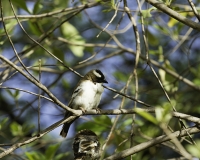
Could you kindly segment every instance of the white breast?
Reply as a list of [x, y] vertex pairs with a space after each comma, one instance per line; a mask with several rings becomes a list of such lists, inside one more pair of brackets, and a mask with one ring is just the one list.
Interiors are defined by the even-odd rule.
[[99, 105], [101, 98], [102, 93], [104, 89], [102, 85], [103, 84], [98, 83], [94, 84], [94, 83], [88, 80], [81, 82], [80, 85], [80, 86], [82, 94], [75, 96], [74, 100], [73, 101], [73, 105], [76, 105], [72, 107], [75, 109], [79, 109], [77, 108], [81, 107], [86, 110], [90, 110], [95, 108]]

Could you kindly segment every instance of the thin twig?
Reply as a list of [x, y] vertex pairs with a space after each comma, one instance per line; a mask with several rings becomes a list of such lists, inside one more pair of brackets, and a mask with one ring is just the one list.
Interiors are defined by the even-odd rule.
[[200, 23], [200, 17], [198, 11], [197, 11], [195, 6], [192, 0], [188, 0], [189, 3], [195, 15], [199, 21]]
[[[108, 143], [111, 138], [115, 128], [116, 128], [117, 123], [119, 119], [119, 115], [115, 117], [112, 127], [110, 130], [108, 135], [104, 143], [101, 148], [101, 159], [103, 159], [105, 154], [106, 149], [105, 151], [105, 149]], [[116, 30], [117, 30], [121, 23], [125, 14], [126, 13], [123, 13], [115, 29]], [[124, 99], [126, 98], [123, 97], [120, 105], [120, 109], [121, 109], [124, 103]], [[111, 41], [112, 39], [112, 37], [108, 38], [110, 39], [105, 43], [105, 45]], [[118, 93], [117, 95], [119, 95]]]
[[[160, 144], [164, 142], [172, 140], [169, 138], [172, 137], [182, 137], [187, 136], [187, 132], [184, 130], [182, 131], [177, 131], [173, 133], [170, 134], [170, 136], [164, 135], [154, 138], [146, 142], [141, 143], [129, 149], [124, 150], [124, 151], [117, 153], [104, 159], [105, 160], [117, 160], [122, 159], [136, 153], [141, 152], [139, 151], [152, 147], [150, 146], [154, 146]], [[191, 134], [199, 133], [200, 131], [198, 127], [194, 127], [186, 129], [186, 130]]]
[[[75, 6], [76, 7], [71, 7], [63, 9], [62, 9], [55, 11], [41, 14], [35, 15], [17, 15], [18, 20], [19, 19], [23, 19], [24, 20], [29, 19], [27, 20], [32, 19], [39, 19], [49, 17], [54, 17], [56, 15], [62, 14], [66, 12], [68, 12], [62, 16], [65, 16], [72, 13], [77, 11], [78, 10], [82, 8], [85, 8], [86, 6], [84, 3], [83, 5]], [[87, 8], [89, 8], [99, 5], [99, 3], [95, 2], [91, 3], [87, 3]], [[5, 19], [3, 20], [7, 20], [14, 19], [17, 18], [14, 16], [8, 16], [3, 18]], [[2, 21], [1, 17], [0, 20], [1, 21]]]
[[[28, 38], [34, 42], [34, 43], [38, 45], [43, 49], [54, 58], [64, 66], [70, 70], [71, 71], [80, 76], [81, 76], [80, 74], [70, 67], [66, 66], [62, 60], [61, 60], [48, 50], [42, 45], [31, 37], [29, 35], [23, 27], [21, 23], [17, 17], [14, 10], [12, 3], [10, 1], [11, 5], [11, 6], [13, 10], [13, 12], [16, 18], [18, 23], [23, 31], [28, 37]], [[76, 15], [81, 12], [81, 11], [85, 9], [86, 8], [83, 8], [79, 10], [71, 16], [69, 17], [72, 17]], [[65, 22], [66, 22], [66, 20], [62, 22], [60, 25], [64, 23]]]
[[[134, 66], [132, 75], [130, 78], [129, 76], [129, 81], [128, 85], [129, 84], [133, 76], [134, 74], [135, 80], [135, 99], [139, 98], [138, 97], [138, 82], [137, 71], [137, 67], [139, 62], [139, 58], [141, 53], [140, 40], [140, 38], [136, 22], [134, 18], [131, 14], [130, 9], [128, 8], [126, 0], [124, 2], [124, 8], [132, 24], [134, 33], [135, 34], [136, 44], [136, 54]], [[131, 140], [130, 141], [130, 147], [134, 146], [133, 145], [134, 125], [135, 127], [135, 114], [133, 114], [132, 119], [133, 119], [132, 122], [131, 126], [132, 126], [131, 132], [130, 135]], [[135, 101], [134, 104], [134, 108], [137, 108], [137, 101]], [[131, 158], [132, 160], [132, 157]]]
[[132, 97], [128, 95], [118, 91], [114, 89], [103, 85], [106, 89], [110, 90], [120, 95], [132, 100], [137, 102], [138, 103], [147, 107], [152, 107], [152, 106], [143, 102]]
[[[28, 70], [22, 61], [17, 52], [11, 39], [7, 31], [6, 26], [4, 21], [3, 8], [2, 3], [0, 0], [1, 12], [1, 16], [4, 30], [8, 39], [15, 54], [17, 58], [22, 66], [33, 79], [37, 80]], [[13, 9], [12, 6], [11, 4], [11, 8]], [[10, 0], [8, 1], [11, 3]]]
[[12, 62], [10, 61], [2, 55], [0, 55], [0, 59], [2, 60], [15, 69], [20, 73], [31, 82], [37, 86], [38, 87], [42, 89], [55, 103], [56, 104], [57, 104], [64, 109], [65, 109], [75, 114], [77, 114], [76, 110], [70, 108], [58, 100], [45, 86], [34, 79], [33, 79], [26, 74], [21, 68], [17, 66]]
[[[38, 136], [40, 133], [40, 129], [41, 131], [40, 126], [40, 116], [41, 102], [41, 97], [40, 99], [41, 95], [40, 97], [41, 93], [41, 89], [39, 87], [39, 91], [38, 96], [39, 94], [38, 99]], [[40, 84], [41, 81], [41, 59], [38, 60], [39, 68], [39, 79], [38, 80]]]
[[98, 38], [101, 34], [101, 33], [105, 31], [109, 25], [113, 22], [114, 18], [118, 15], [117, 14], [120, 2], [118, 1], [116, 5], [115, 12], [113, 16], [104, 29], [100, 31], [100, 32], [96, 37]]
[[193, 21], [181, 15], [175, 11], [166, 6], [163, 2], [155, 0], [144, 0], [148, 3], [160, 10], [167, 14], [171, 17], [172, 17], [180, 22], [181, 22], [186, 25], [193, 28], [194, 29], [199, 30], [200, 32], [200, 24], [196, 23]]
[[[75, 119], [76, 117], [77, 116], [72, 116], [66, 119], [63, 119], [57, 122], [45, 129], [46, 130], [41, 131], [40, 135], [38, 137], [37, 135], [20, 142], [14, 144], [10, 147], [6, 149], [5, 150], [4, 152], [0, 153], [0, 158], [1, 158], [9, 154], [15, 150], [16, 149], [20, 147], [35, 141], [35, 140], [39, 139], [54, 129], [63, 124], [67, 122], [69, 122]], [[112, 156], [115, 157], [117, 154], [117, 158], [119, 155], [124, 156], [130, 155], [132, 154], [140, 151], [146, 148], [148, 148], [154, 145], [159, 144], [163, 142], [169, 141], [171, 139], [167, 136], [165, 135], [153, 139], [147, 142], [142, 143], [132, 148], [116, 154]], [[104, 110], [96, 111], [98, 110], [85, 111], [87, 112], [83, 115], [104, 115], [102, 114], [109, 115], [127, 114], [131, 114], [136, 113], [134, 109], [129, 110], [123, 109], [117, 109], [113, 110]], [[178, 118], [180, 118], [188, 120], [198, 124], [200, 124], [200, 118], [195, 117], [181, 113], [176, 112], [172, 112], [172, 115]], [[185, 136], [187, 135], [186, 131], [192, 134], [200, 132], [200, 130], [196, 127], [192, 127], [185, 130], [177, 131], [171, 134], [174, 136]], [[152, 109], [145, 108], [147, 109], [137, 108], [137, 112], [139, 110], [151, 113], [155, 113], [155, 111], [152, 107]]]
[[[11, 89], [20, 91], [28, 93], [39, 97], [39, 95], [33, 92], [29, 91], [23, 89], [10, 87], [5, 86], [1, 86], [0, 84], [0, 88], [3, 89]], [[51, 102], [52, 102], [54, 101], [49, 98], [42, 95], [40, 95], [40, 97], [45, 99]]]

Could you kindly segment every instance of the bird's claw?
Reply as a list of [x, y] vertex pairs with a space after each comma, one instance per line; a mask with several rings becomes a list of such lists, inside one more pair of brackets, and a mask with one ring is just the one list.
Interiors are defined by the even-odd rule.
[[101, 113], [101, 109], [99, 108], [95, 108], [95, 109], [97, 113]]
[[87, 111], [82, 107], [80, 107], [80, 110], [84, 113]]

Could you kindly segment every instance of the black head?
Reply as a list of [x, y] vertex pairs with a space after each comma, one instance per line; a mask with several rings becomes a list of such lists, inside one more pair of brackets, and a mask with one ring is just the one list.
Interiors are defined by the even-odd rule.
[[94, 83], [108, 83], [105, 78], [105, 77], [101, 71], [97, 69], [93, 70], [92, 70], [85, 75], [90, 78]]

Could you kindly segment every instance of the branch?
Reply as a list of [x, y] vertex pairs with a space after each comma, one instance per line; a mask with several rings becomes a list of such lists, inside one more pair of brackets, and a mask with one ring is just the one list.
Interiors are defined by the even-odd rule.
[[145, 0], [146, 2], [151, 4], [153, 6], [167, 14], [171, 17], [172, 17], [177, 20], [188, 26], [194, 28], [192, 29], [196, 29], [200, 31], [200, 24], [196, 23], [193, 21], [179, 14], [175, 11], [167, 7], [164, 3], [154, 0]]
[[[115, 154], [111, 156], [104, 159], [105, 160], [115, 160], [122, 159], [138, 152], [145, 149], [155, 145], [160, 144], [164, 142], [172, 140], [166, 135], [162, 135], [164, 136], [160, 136], [152, 139], [146, 142], [140, 143], [140, 144], [133, 147], [129, 149], [127, 149], [121, 152]], [[184, 130], [173, 132], [175, 133], [170, 134], [170, 137], [182, 137], [187, 136], [187, 132], [191, 133], [189, 134], [194, 134], [200, 132], [200, 129], [196, 127], [191, 127], [193, 128], [188, 128]]]
[[[41, 14], [35, 15], [17, 15], [17, 18], [22, 19], [39, 19], [47, 17], [54, 17], [56, 15], [61, 14], [65, 12], [68, 12], [63, 16], [65, 16], [71, 13], [78, 11], [79, 9], [86, 8], [90, 8], [98, 5], [100, 4], [96, 2], [94, 3], [89, 3], [81, 5], [75, 7], [71, 7], [55, 11]], [[4, 17], [4, 20], [15, 19], [15, 16], [6, 16], [8, 17]], [[0, 23], [2, 20], [2, 18], [0, 18]]]
[[120, 95], [132, 100], [139, 103], [140, 104], [141, 104], [147, 107], [152, 107], [152, 106], [139, 100], [128, 95], [118, 91], [112, 88], [108, 87], [104, 85], [102, 86], [107, 89]]
[[41, 89], [53, 100], [55, 104], [57, 104], [64, 109], [69, 111], [77, 115], [78, 112], [75, 110], [70, 108], [57, 99], [44, 85], [40, 83], [36, 80], [27, 75], [22, 69], [6, 58], [2, 56], [4, 55], [0, 55], [0, 59], [5, 62], [10, 66], [15, 69], [20, 73], [31, 82]]
[[[99, 110], [101, 111], [94, 110], [86, 111], [84, 115], [113, 115], [130, 114], [134, 114], [138, 113], [138, 111], [146, 112], [151, 113], [155, 113], [155, 108], [151, 107], [153, 108], [145, 108], [129, 109], [121, 109], [105, 110]], [[186, 120], [187, 120], [200, 125], [200, 118], [192, 116], [193, 115], [190, 115], [178, 112], [171, 112], [172, 116], [176, 118], [180, 118]]]
[[189, 3], [195, 15], [200, 22], [200, 17], [197, 10], [196, 9], [196, 8], [192, 0], [188, 0]]
[[16, 149], [20, 147], [30, 143], [38, 139], [39, 139], [54, 129], [63, 124], [67, 122], [71, 121], [76, 118], [76, 116], [72, 116], [66, 119], [63, 119], [55, 123], [49, 127], [44, 130], [45, 131], [40, 132], [40, 134], [32, 137], [22, 142], [17, 143], [6, 149], [1, 153], [0, 154], [0, 158], [1, 158], [9, 154], [15, 150]]
[[[17, 143], [6, 149], [1, 153], [0, 154], [0, 158], [1, 158], [11, 153], [12, 152], [16, 149], [22, 146], [30, 143], [34, 141], [39, 139], [54, 129], [63, 124], [67, 122], [73, 121], [78, 116], [70, 116], [69, 118], [65, 119], [63, 119], [55, 123], [44, 130], [38, 135], [32, 137], [24, 141]], [[136, 113], [135, 109], [116, 109], [114, 110], [92, 110], [88, 111], [83, 115], [111, 115], [130, 114], [134, 114]], [[156, 144], [170, 140], [168, 136], [161, 136], [156, 138], [147, 142], [142, 143], [141, 146], [139, 145], [134, 147], [137, 149], [134, 151], [138, 151], [138, 146], [139, 146], [139, 148], [147, 146], [146, 147], [146, 148]], [[177, 112], [172, 112], [172, 115], [177, 118], [180, 118], [191, 121], [195, 123], [200, 124], [200, 118], [194, 117], [193, 116]], [[176, 135], [178, 136], [179, 134], [183, 136], [187, 135], [186, 131], [193, 134], [199, 132], [200, 130], [195, 127], [192, 128], [194, 129], [185, 129], [180, 132], [181, 131], [174, 132], [172, 136]], [[151, 113], [155, 113], [155, 109], [153, 108], [147, 108], [145, 109], [137, 108], [137, 112], [139, 110]], [[129, 152], [127, 152], [133, 154], [132, 151], [135, 150], [131, 148]], [[77, 112], [82, 110], [76, 110]], [[80, 116], [84, 114], [79, 115]], [[156, 141], [154, 142], [153, 140], [154, 140]], [[117, 154], [113, 155], [114, 156]]]

